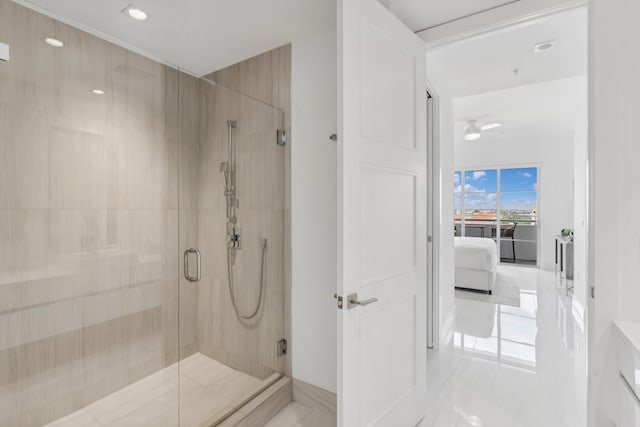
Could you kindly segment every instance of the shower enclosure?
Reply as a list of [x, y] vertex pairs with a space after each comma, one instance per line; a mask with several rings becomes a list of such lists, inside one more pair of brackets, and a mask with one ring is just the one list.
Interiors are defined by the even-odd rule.
[[[0, 62], [0, 427], [65, 426], [211, 426], [242, 419], [245, 403], [283, 379], [285, 338], [284, 268], [286, 147], [277, 144], [276, 131], [285, 127], [285, 112], [236, 88], [214, 83], [215, 74], [199, 79], [131, 52], [11, 2], [0, 0], [0, 40], [11, 46], [11, 62]], [[57, 48], [44, 42], [53, 37], [65, 45]]]

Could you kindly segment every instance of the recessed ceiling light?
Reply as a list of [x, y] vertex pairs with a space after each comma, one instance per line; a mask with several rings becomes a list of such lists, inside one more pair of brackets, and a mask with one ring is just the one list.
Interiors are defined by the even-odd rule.
[[59, 48], [64, 46], [64, 43], [61, 41], [57, 39], [53, 38], [45, 38], [45, 41], [48, 45]]
[[543, 52], [549, 50], [553, 48], [555, 43], [555, 40], [551, 40], [553, 41], [548, 41], [539, 43], [534, 46], [534, 52], [537, 53]]
[[103, 95], [106, 93], [102, 90], [98, 89], [93, 89], [92, 92], [93, 93], [97, 95]]
[[130, 16], [134, 19], [141, 21], [143, 21], [147, 19], [147, 14], [142, 10], [138, 8], [131, 6], [130, 6], [127, 11]]

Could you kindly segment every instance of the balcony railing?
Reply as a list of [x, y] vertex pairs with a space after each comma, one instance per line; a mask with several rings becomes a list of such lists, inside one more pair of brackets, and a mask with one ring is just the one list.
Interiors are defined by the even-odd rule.
[[[502, 219], [500, 222], [500, 234], [498, 237], [498, 223], [497, 219], [472, 218], [465, 218], [464, 223], [464, 236], [473, 237], [490, 238], [499, 243], [501, 261], [519, 264], [533, 265], [537, 265], [537, 254], [538, 224], [536, 219]], [[462, 220], [457, 217], [454, 221], [454, 236], [462, 236]], [[513, 236], [505, 236], [505, 230], [510, 227], [515, 223], [517, 223]]]

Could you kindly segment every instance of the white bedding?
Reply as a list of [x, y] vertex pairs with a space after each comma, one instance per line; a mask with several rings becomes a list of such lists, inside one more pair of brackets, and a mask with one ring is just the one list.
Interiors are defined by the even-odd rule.
[[455, 237], [455, 268], [488, 271], [495, 272], [497, 264], [497, 247], [496, 242], [491, 239], [474, 237]]

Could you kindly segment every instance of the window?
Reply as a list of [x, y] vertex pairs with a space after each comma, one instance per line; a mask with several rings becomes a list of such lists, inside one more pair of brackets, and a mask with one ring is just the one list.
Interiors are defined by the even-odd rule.
[[523, 264], [537, 264], [538, 202], [538, 168], [534, 167], [518, 168], [491, 169], [456, 171], [454, 175], [454, 228], [456, 236], [493, 238], [499, 245], [501, 261]]

